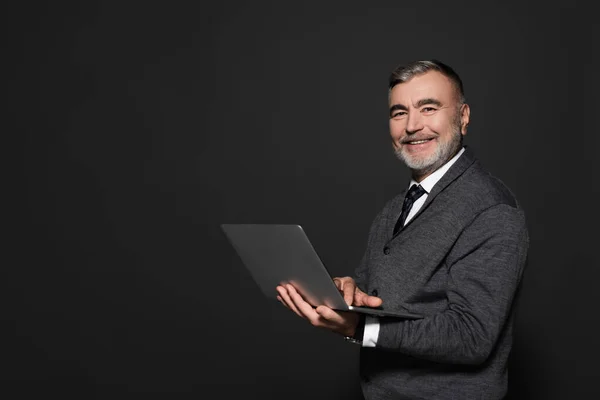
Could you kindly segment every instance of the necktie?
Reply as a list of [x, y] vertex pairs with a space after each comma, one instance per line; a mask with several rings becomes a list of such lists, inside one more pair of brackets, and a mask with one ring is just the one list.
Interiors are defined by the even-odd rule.
[[413, 184], [408, 191], [405, 197], [403, 204], [402, 210], [399, 218], [394, 228], [394, 236], [404, 225], [404, 223], [415, 201], [427, 192], [419, 185]]

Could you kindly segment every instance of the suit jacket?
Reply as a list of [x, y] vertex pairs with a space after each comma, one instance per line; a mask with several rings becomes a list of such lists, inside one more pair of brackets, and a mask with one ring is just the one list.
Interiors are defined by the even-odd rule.
[[361, 348], [360, 363], [361, 386], [367, 399], [492, 399], [504, 397], [507, 389], [507, 362], [512, 343], [512, 320], [513, 300], [521, 282], [528, 248], [528, 236], [524, 214], [511, 192], [501, 181], [486, 172], [468, 148], [433, 188], [419, 212], [393, 237], [393, 228], [400, 214], [405, 191], [388, 202], [372, 223], [364, 257], [356, 272], [357, 285], [364, 291], [383, 298], [383, 309], [402, 310], [423, 315], [423, 319], [411, 321], [394, 318], [380, 318], [380, 329], [376, 348]]

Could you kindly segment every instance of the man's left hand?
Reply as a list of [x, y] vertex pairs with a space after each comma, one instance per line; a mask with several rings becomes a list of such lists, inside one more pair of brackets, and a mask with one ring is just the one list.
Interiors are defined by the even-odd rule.
[[285, 306], [293, 311], [299, 316], [307, 320], [314, 326], [327, 329], [345, 336], [354, 336], [359, 320], [359, 315], [354, 312], [336, 311], [326, 306], [321, 305], [315, 308], [305, 301], [295, 288], [291, 284], [279, 285], [276, 289], [278, 293], [277, 299]]

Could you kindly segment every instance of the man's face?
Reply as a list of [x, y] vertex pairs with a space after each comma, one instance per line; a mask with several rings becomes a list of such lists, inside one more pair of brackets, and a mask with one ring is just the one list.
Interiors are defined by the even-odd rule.
[[390, 93], [390, 132], [395, 153], [414, 172], [415, 176], [422, 180], [449, 160], [460, 149], [462, 136], [465, 135], [470, 113], [469, 106], [465, 104], [460, 105], [457, 91], [449, 79], [437, 71], [430, 71], [424, 74], [416, 76], [407, 82], [394, 86]]

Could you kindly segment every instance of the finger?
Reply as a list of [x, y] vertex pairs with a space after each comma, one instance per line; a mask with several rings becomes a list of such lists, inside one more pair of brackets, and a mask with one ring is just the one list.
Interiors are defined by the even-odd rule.
[[286, 288], [282, 286], [278, 286], [277, 289], [279, 295], [282, 299], [287, 307], [297, 314], [299, 316], [303, 318], [305, 318], [304, 317], [297, 308], [293, 301], [292, 301]]
[[353, 279], [350, 278], [344, 282], [343, 289], [343, 295], [344, 299], [348, 306], [349, 305], [353, 305], [356, 287], [355, 283]]
[[337, 277], [336, 276], [333, 280], [336, 286], [339, 290], [342, 290], [343, 284], [341, 278]]
[[340, 334], [347, 336], [351, 336], [355, 333], [359, 318], [357, 314], [352, 312], [340, 312], [331, 309], [325, 306], [319, 306], [316, 310], [320, 316], [322, 326]]
[[341, 278], [338, 277], [333, 279], [335, 284], [342, 293], [345, 301], [348, 305], [352, 305], [354, 300], [354, 294], [356, 285], [353, 279], [349, 277], [345, 277]]
[[326, 323], [338, 325], [342, 324], [345, 322], [343, 317], [338, 313], [330, 308], [325, 306], [318, 306], [315, 310], [317, 313]]
[[381, 298], [374, 296], [367, 296], [365, 300], [365, 304], [369, 307], [380, 307], [383, 301]]
[[355, 289], [354, 298], [354, 305], [359, 307], [367, 305], [365, 303], [365, 297], [369, 296], [358, 288]]
[[313, 307], [302, 298], [302, 297], [292, 285], [288, 284], [286, 287], [288, 293], [291, 300], [294, 304], [298, 311], [303, 317], [308, 319], [312, 321], [318, 318], [318, 315]]
[[357, 288], [356, 289], [354, 297], [355, 305], [358, 306], [376, 307], [380, 306], [383, 302], [381, 298], [374, 296], [369, 296], [364, 292]]
[[346, 324], [342, 316], [335, 311], [326, 306], [318, 306], [315, 310], [318, 317], [315, 321], [310, 321], [315, 326], [321, 327], [335, 332], [339, 332], [345, 329]]
[[289, 308], [287, 304], [285, 303], [281, 297], [281, 296], [278, 295], [277, 298], [278, 301], [287, 308]]

